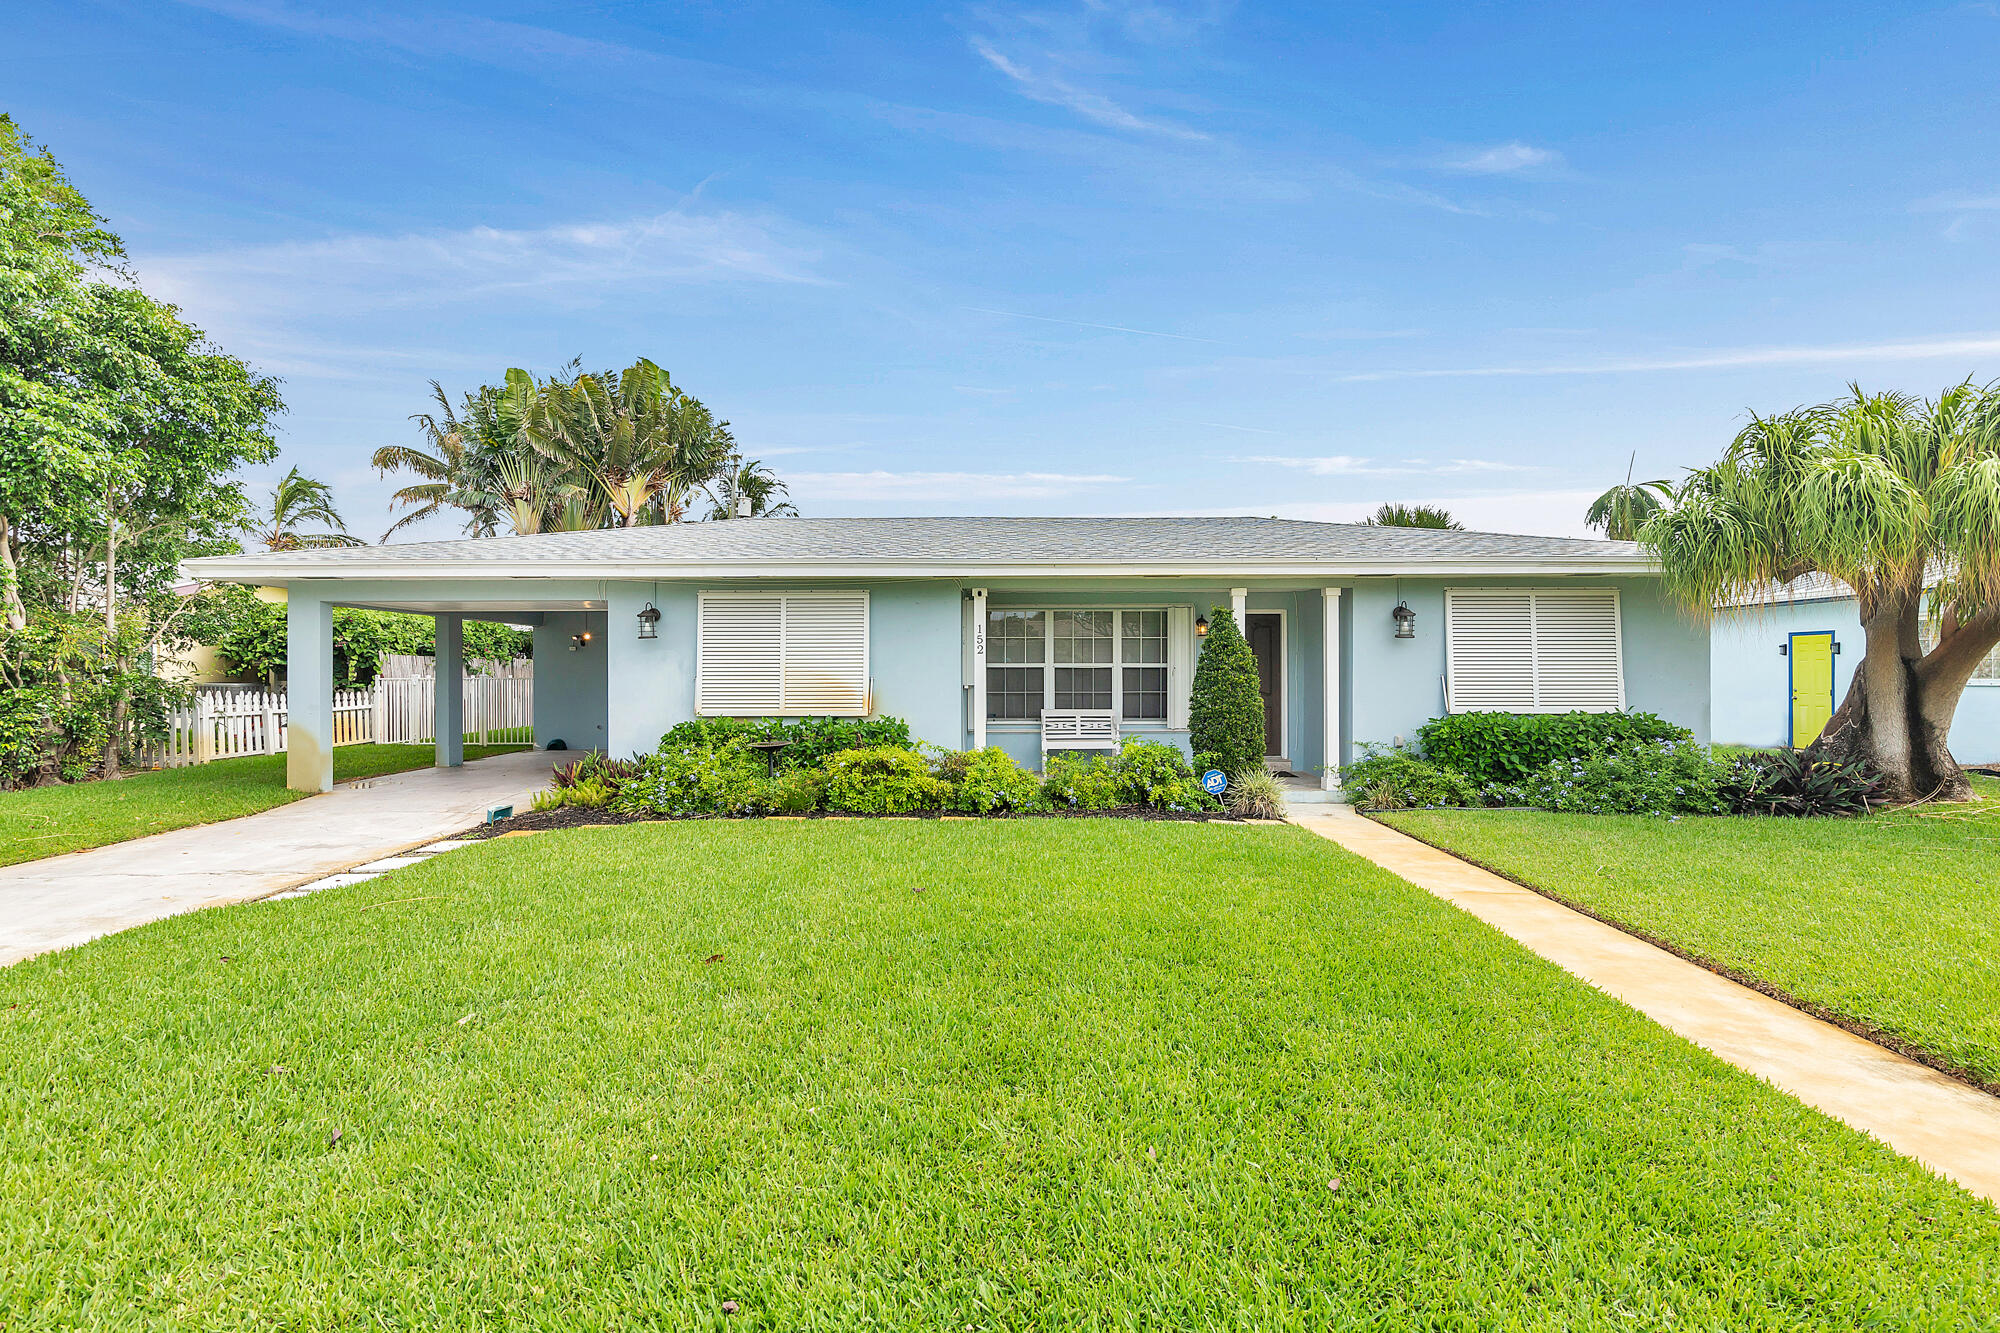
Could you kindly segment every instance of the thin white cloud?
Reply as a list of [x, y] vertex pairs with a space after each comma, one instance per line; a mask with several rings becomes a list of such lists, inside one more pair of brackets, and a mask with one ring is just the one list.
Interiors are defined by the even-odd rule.
[[1305, 471], [1316, 476], [1456, 475], [1461, 474], [1525, 472], [1539, 470], [1531, 466], [1484, 459], [1456, 459], [1437, 461], [1420, 459], [1384, 460], [1348, 455], [1318, 456], [1288, 456], [1258, 455], [1239, 458], [1237, 462], [1278, 466]]
[[1535, 147], [1517, 140], [1484, 148], [1464, 150], [1438, 157], [1430, 164], [1442, 170], [1473, 175], [1500, 175], [1559, 169], [1564, 165], [1563, 155], [1555, 150]]
[[673, 212], [618, 222], [575, 223], [530, 230], [479, 227], [453, 232], [341, 236], [234, 248], [193, 254], [140, 257], [134, 263], [149, 289], [196, 312], [317, 309], [326, 312], [468, 301], [499, 294], [588, 301], [637, 286], [726, 281], [824, 284], [812, 269], [819, 252], [773, 220], [726, 212]]
[[923, 501], [956, 504], [976, 503], [994, 499], [1060, 498], [1081, 491], [1129, 483], [1131, 478], [1107, 474], [1015, 473], [985, 473], [942, 471], [895, 472], [878, 470], [849, 472], [805, 472], [786, 475], [794, 496], [813, 501]]
[[1008, 58], [983, 39], [971, 38], [972, 48], [992, 67], [1008, 78], [1022, 95], [1036, 101], [1065, 108], [1106, 127], [1129, 131], [1156, 134], [1194, 142], [1207, 142], [1211, 136], [1186, 126], [1136, 115], [1105, 96], [1073, 85], [1055, 75], [1035, 72]]
[[1578, 376], [1792, 365], [1847, 365], [1870, 362], [1896, 362], [2000, 356], [2000, 335], [1987, 334], [1899, 342], [1726, 349], [1678, 356], [1525, 365], [1441, 368], [1409, 368], [1354, 372], [1329, 376], [1330, 382], [1355, 383], [1419, 379]]

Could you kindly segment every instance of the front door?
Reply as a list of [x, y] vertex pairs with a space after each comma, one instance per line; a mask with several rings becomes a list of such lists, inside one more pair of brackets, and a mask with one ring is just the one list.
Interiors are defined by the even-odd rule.
[[1284, 756], [1283, 729], [1284, 706], [1283, 693], [1283, 617], [1278, 613], [1246, 613], [1246, 636], [1257, 662], [1260, 695], [1264, 705], [1264, 725], [1267, 757]]
[[1830, 632], [1794, 633], [1789, 641], [1791, 704], [1790, 744], [1795, 748], [1810, 746], [1818, 739], [1834, 712], [1834, 634]]

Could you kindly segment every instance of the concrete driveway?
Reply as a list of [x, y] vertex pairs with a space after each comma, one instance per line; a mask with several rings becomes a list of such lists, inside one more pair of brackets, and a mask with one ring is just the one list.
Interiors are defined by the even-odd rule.
[[573, 753], [525, 751], [476, 760], [456, 769], [430, 768], [344, 783], [331, 792], [243, 818], [167, 832], [106, 847], [0, 868], [0, 965], [185, 911], [255, 899], [437, 839], [479, 823], [489, 808], [506, 803], [523, 809], [557, 761], [578, 757]]

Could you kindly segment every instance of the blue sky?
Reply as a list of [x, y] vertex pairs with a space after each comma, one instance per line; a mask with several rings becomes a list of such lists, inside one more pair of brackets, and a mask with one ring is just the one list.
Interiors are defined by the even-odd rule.
[[2000, 378], [1999, 8], [1994, 5], [1123, 4], [970, 5], [329, 3], [320, 0], [70, 1], [14, 11], [0, 65], [5, 109], [52, 149], [125, 238], [144, 280], [225, 345], [286, 380], [285, 461], [332, 480], [356, 531], [379, 535], [393, 485], [366, 466], [377, 444], [409, 438], [432, 377], [456, 394], [516, 366], [663, 364], [787, 478], [805, 513], [1244, 513], [1352, 520], [1386, 499], [1443, 501], [1479, 528], [1578, 533], [1587, 499], [1626, 471], [1666, 477], [1716, 455], [1745, 414], [1833, 397], [1847, 380], [1927, 392], [1964, 377]]

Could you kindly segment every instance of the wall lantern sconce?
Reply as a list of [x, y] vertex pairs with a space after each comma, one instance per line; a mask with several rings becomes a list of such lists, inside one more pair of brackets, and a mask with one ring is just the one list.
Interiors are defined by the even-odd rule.
[[638, 639], [648, 640], [657, 638], [657, 626], [662, 613], [649, 601], [642, 611], [636, 614], [639, 624]]
[[1416, 613], [1409, 608], [1405, 602], [1400, 600], [1392, 612], [1392, 618], [1394, 622], [1394, 638], [1403, 640], [1414, 639], [1415, 631]]
[[574, 652], [587, 648], [593, 638], [589, 631], [584, 631], [571, 636], [570, 645], [570, 650]]
[[1205, 638], [1209, 632], [1210, 622], [1206, 617], [1198, 617], [1194, 623], [1194, 633], [1199, 638]]

